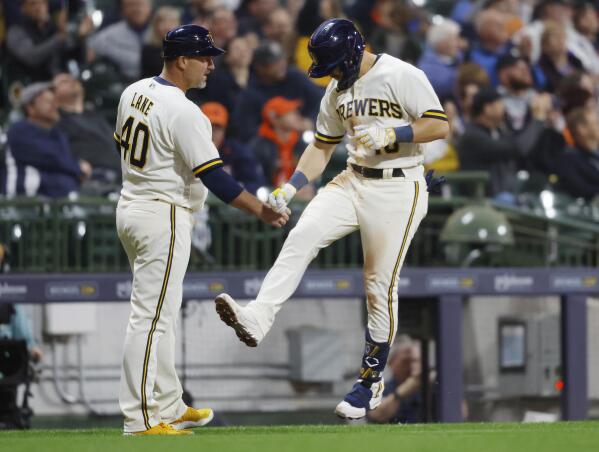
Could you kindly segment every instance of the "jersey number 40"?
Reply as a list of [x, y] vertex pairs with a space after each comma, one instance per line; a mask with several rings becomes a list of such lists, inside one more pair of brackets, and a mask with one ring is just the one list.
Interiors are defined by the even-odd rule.
[[146, 163], [149, 144], [149, 130], [148, 125], [141, 121], [134, 127], [135, 118], [130, 115], [123, 125], [121, 132], [121, 146], [123, 159], [126, 161], [128, 160], [131, 165], [142, 170]]

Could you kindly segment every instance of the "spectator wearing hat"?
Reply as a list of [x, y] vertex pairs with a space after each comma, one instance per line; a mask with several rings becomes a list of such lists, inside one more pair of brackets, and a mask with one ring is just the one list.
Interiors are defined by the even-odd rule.
[[201, 105], [200, 108], [210, 121], [212, 126], [212, 140], [215, 146], [218, 150], [223, 161], [225, 170], [231, 174], [237, 181], [241, 183], [248, 192], [255, 194], [260, 187], [267, 185], [261, 166], [254, 155], [251, 149], [237, 141], [226, 137], [226, 131], [228, 123], [228, 113], [226, 108], [221, 104], [217, 102], [208, 102]]
[[89, 45], [93, 53], [91, 59], [106, 59], [117, 65], [121, 74], [128, 79], [138, 79], [141, 72], [141, 53], [144, 37], [150, 22], [152, 11], [151, 0], [121, 0], [121, 10], [122, 20], [103, 29], [90, 38]]
[[417, 65], [426, 75], [438, 96], [442, 102], [447, 99], [452, 97], [457, 74], [457, 66], [461, 60], [461, 55], [460, 26], [452, 20], [447, 19], [442, 22], [431, 26], [426, 34], [427, 46]]
[[168, 31], [175, 28], [181, 24], [181, 14], [178, 8], [164, 6], [157, 9], [151, 21], [151, 25], [141, 50], [141, 77], [146, 78], [155, 76], [161, 73], [163, 65], [162, 52], [162, 40]]
[[299, 112], [301, 102], [297, 100], [291, 100], [277, 95], [267, 101], [262, 110], [262, 121], [257, 136], [249, 143], [262, 167], [267, 180], [275, 187], [283, 183], [291, 177], [295, 168], [299, 156], [305, 147], [300, 135], [304, 130], [305, 123]]
[[48, 0], [21, 0], [22, 21], [9, 27], [7, 34], [6, 43], [8, 58], [7, 70], [9, 80], [30, 81], [48, 80], [55, 74], [66, 68], [67, 59], [83, 60], [83, 55], [81, 43], [93, 30], [93, 24], [89, 17], [84, 18], [72, 33], [68, 31], [66, 10], [60, 11], [57, 15], [56, 23], [52, 21], [49, 11]]
[[565, 152], [561, 154], [556, 167], [558, 178], [559, 187], [572, 196], [591, 199], [599, 194], [599, 116], [596, 108], [580, 107], [571, 111], [566, 118], [567, 124], [574, 141], [574, 145], [567, 148]]
[[473, 99], [471, 111], [471, 122], [466, 125], [464, 133], [457, 142], [457, 148], [462, 170], [477, 170], [490, 171], [490, 194], [498, 200], [514, 205], [516, 200], [513, 191], [517, 184], [517, 179], [516, 175], [522, 161], [529, 153], [536, 143], [544, 128], [544, 124], [552, 104], [547, 101], [547, 97], [540, 96], [531, 101], [531, 111], [533, 119], [517, 134], [507, 130], [504, 126], [505, 104], [497, 90], [491, 87], [485, 87], [480, 89]]
[[497, 89], [504, 102], [506, 111], [506, 125], [513, 131], [520, 131], [528, 122], [531, 118], [530, 109], [530, 103], [535, 95], [535, 91], [533, 87], [533, 79], [530, 66], [524, 58], [509, 53], [499, 58], [496, 68], [499, 84]]
[[88, 162], [78, 161], [71, 153], [67, 136], [56, 126], [60, 117], [55, 97], [50, 83], [38, 82], [23, 88], [20, 100], [26, 118], [13, 124], [8, 131], [7, 138], [8, 147], [6, 156], [7, 170], [7, 195], [41, 195], [49, 197], [66, 197], [69, 193], [78, 191], [81, 182], [91, 175], [91, 167]]
[[[278, 43], [265, 41], [255, 50], [252, 63], [253, 73], [246, 89], [242, 91], [238, 97], [233, 111], [231, 128], [237, 138], [243, 141], [251, 140], [255, 135], [260, 124], [259, 116], [265, 103], [270, 98], [280, 96], [289, 99], [298, 99], [302, 101], [301, 114], [313, 123], [317, 115], [324, 90], [310, 81], [307, 75], [288, 65], [286, 55]], [[309, 128], [306, 120], [305, 128]]]
[[187, 91], [186, 96], [198, 105], [212, 101], [222, 103], [228, 112], [232, 112], [237, 99], [242, 90], [248, 86], [250, 75], [250, 69], [253, 51], [249, 41], [246, 37], [236, 37], [230, 41], [225, 48], [226, 52], [221, 58], [221, 62], [214, 71], [209, 76], [210, 81], [205, 88], [201, 89], [193, 88]]
[[91, 180], [86, 181], [88, 188], [102, 191], [112, 189], [116, 183], [120, 183], [121, 164], [119, 155], [114, 151], [114, 140], [112, 136], [114, 129], [102, 115], [90, 109], [85, 107], [85, 92], [81, 82], [68, 73], [61, 73], [53, 78], [53, 88], [60, 114], [60, 120], [57, 124], [57, 128], [66, 134], [71, 152], [75, 158], [89, 162], [93, 169]]

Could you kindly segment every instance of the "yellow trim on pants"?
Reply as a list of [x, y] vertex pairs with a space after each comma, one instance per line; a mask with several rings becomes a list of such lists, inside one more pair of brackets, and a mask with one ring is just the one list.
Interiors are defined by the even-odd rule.
[[171, 236], [166, 268], [161, 291], [159, 298], [155, 316], [154, 316], [148, 337], [143, 365], [141, 395], [141, 406], [144, 424], [147, 429], [150, 429], [149, 418], [147, 410], [147, 397], [146, 393], [147, 375], [148, 367], [151, 351], [152, 338], [156, 328], [157, 323], [159, 319], [161, 310], [165, 297], [172, 264], [175, 239], [175, 206], [171, 205], [170, 213], [171, 227]]
[[419, 192], [419, 182], [414, 180], [415, 188], [415, 192], [414, 199], [409, 219], [404, 234], [402, 242], [394, 268], [388, 293], [388, 306], [390, 321], [390, 329], [387, 342], [391, 344], [395, 328], [392, 303], [393, 301], [393, 291], [396, 278], [402, 258], [409, 234], [409, 233], [416, 209]]

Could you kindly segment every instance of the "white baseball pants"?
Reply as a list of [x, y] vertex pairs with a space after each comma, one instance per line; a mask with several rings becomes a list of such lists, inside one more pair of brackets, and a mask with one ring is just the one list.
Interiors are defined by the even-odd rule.
[[397, 287], [400, 270], [410, 243], [421, 221], [426, 214], [428, 205], [428, 194], [422, 165], [404, 170], [405, 177], [382, 179], [366, 179], [350, 169], [343, 171], [321, 191], [307, 206], [298, 223], [288, 236], [274, 265], [268, 273], [255, 300], [248, 305], [265, 334], [271, 327], [277, 312], [295, 291], [308, 265], [322, 248], [356, 230], [360, 230], [364, 259], [364, 282], [367, 302], [368, 328], [373, 341], [392, 343], [397, 329]]
[[191, 211], [162, 201], [125, 201], [121, 199], [118, 204], [116, 218], [118, 235], [127, 254], [133, 273], [130, 316], [125, 339], [119, 398], [120, 407], [124, 415], [124, 431], [128, 433], [146, 430], [161, 422], [169, 423], [180, 417], [187, 410], [182, 398], [182, 388], [175, 370], [175, 336], [178, 314], [182, 300], [183, 280], [189, 261], [193, 220]]

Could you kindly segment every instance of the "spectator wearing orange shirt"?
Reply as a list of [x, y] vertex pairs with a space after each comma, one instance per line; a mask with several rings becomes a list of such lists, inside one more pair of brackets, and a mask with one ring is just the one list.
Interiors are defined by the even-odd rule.
[[262, 122], [259, 128], [257, 136], [251, 141], [250, 145], [262, 167], [267, 180], [276, 186], [289, 179], [293, 173], [297, 160], [306, 145], [301, 138], [301, 134], [305, 129], [305, 121], [298, 112], [302, 101], [296, 100], [290, 100], [280, 96], [276, 96], [267, 101], [262, 110]]

